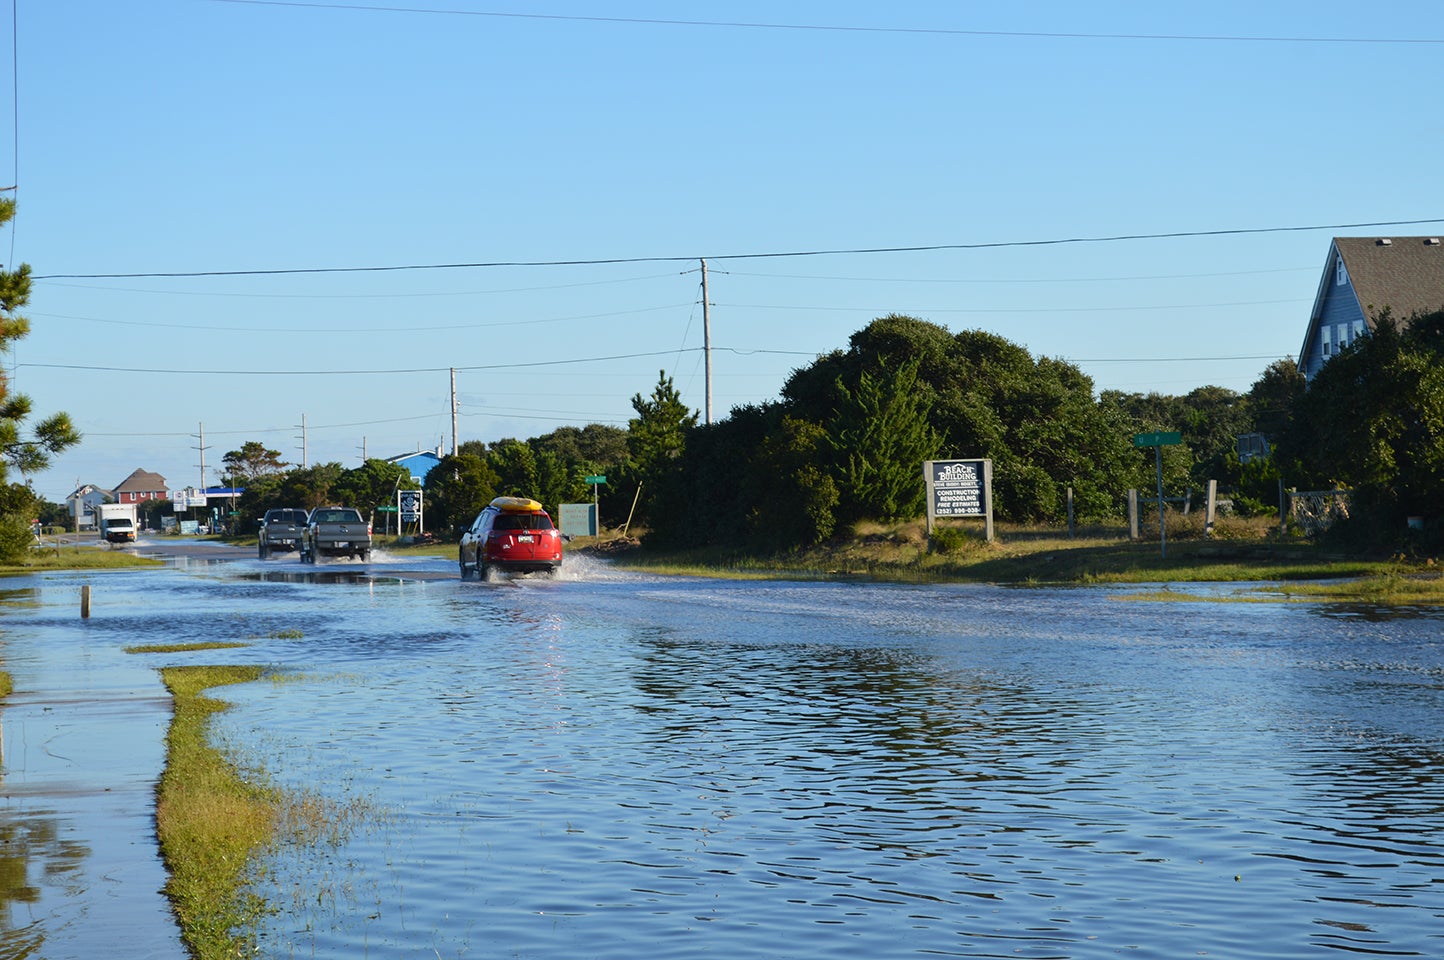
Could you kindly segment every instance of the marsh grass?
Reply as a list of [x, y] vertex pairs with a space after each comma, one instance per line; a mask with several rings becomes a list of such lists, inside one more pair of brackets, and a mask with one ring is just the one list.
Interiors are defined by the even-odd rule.
[[255, 946], [244, 931], [264, 908], [264, 903], [244, 890], [249, 861], [257, 850], [274, 841], [281, 798], [275, 790], [242, 775], [240, 770], [209, 743], [210, 719], [228, 705], [204, 694], [214, 687], [257, 680], [266, 672], [258, 666], [184, 666], [162, 668], [160, 677], [174, 699], [174, 717], [166, 739], [166, 766], [157, 791], [156, 816], [160, 850], [170, 874], [165, 890], [172, 903], [184, 941], [198, 960], [208, 960], [252, 954]]
[[21, 562], [0, 564], [0, 576], [60, 570], [101, 570], [161, 567], [164, 562], [158, 559], [138, 556], [134, 551], [106, 549], [96, 544], [66, 540], [34, 546]]
[[205, 650], [241, 648], [250, 645], [243, 642], [213, 641], [163, 644], [151, 644], [122, 647], [123, 652], [129, 654], [191, 652]]
[[[890, 525], [861, 523], [847, 536], [818, 547], [757, 555], [706, 548], [667, 552], [643, 549], [618, 555], [615, 563], [625, 568], [656, 573], [748, 578], [871, 579], [898, 582], [980, 582], [1022, 584], [1078, 583], [1082, 584], [1347, 580], [1388, 575], [1399, 564], [1341, 556], [1308, 541], [1280, 538], [1273, 522], [1222, 517], [1215, 525], [1213, 538], [1204, 539], [1202, 514], [1168, 516], [1166, 552], [1156, 533], [1135, 542], [1111, 528], [1080, 528], [1072, 538], [1058, 528], [998, 524], [991, 544], [984, 539], [982, 522], [941, 527], [944, 549], [939, 551], [937, 534], [930, 552], [922, 521]], [[1394, 595], [1426, 596], [1428, 591], [1414, 586], [1407, 592], [1396, 589]]]
[[163, 667], [160, 674], [174, 701], [174, 716], [166, 741], [166, 768], [157, 791], [156, 818], [162, 856], [171, 875], [166, 887], [186, 945], [197, 960], [216, 960], [255, 955], [257, 922], [274, 908], [247, 886], [261, 875], [257, 857], [282, 847], [305, 848], [340, 845], [359, 824], [378, 819], [373, 803], [359, 798], [337, 801], [308, 790], [282, 790], [271, 786], [264, 770], [242, 766], [210, 744], [211, 718], [229, 705], [204, 693], [215, 687], [267, 678], [282, 683], [292, 678], [256, 666]]

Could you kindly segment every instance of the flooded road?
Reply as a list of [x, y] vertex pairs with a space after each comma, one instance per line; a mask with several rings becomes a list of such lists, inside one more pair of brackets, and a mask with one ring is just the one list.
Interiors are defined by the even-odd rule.
[[[263, 957], [1098, 957], [1317, 957], [1326, 949], [1370, 956], [1444, 957], [1444, 616], [1305, 604], [1132, 602], [1123, 590], [712, 581], [634, 576], [571, 560], [561, 580], [458, 582], [453, 561], [342, 563], [314, 568], [237, 553], [222, 561], [192, 557], [165, 571], [17, 579], [0, 614], [0, 652], [17, 685], [5, 708], [5, 836], [30, 838], [21, 894], [10, 893], [0, 949], [41, 936], [44, 956], [184, 956], [165, 917], [148, 808], [168, 712], [155, 669], [166, 664], [236, 662], [275, 666], [287, 679], [219, 690], [235, 707], [218, 718], [217, 736], [284, 785], [315, 791], [365, 814], [344, 837], [271, 856], [256, 889], [276, 907], [259, 939]], [[246, 641], [245, 648], [189, 654], [122, 654], [122, 646], [191, 640]], [[135, 951], [99, 950], [119, 929], [136, 931]], [[80, 583], [94, 584], [93, 616], [78, 620]]]

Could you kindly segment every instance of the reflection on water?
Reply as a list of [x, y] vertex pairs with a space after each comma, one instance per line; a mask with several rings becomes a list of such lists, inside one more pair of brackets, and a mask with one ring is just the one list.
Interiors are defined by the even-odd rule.
[[37, 956], [45, 941], [46, 928], [26, 908], [40, 900], [43, 886], [59, 887], [63, 891], [69, 881], [76, 878], [90, 851], [84, 844], [61, 836], [58, 821], [50, 817], [36, 815], [14, 818], [0, 811], [0, 956], [11, 957]]
[[1441, 753], [1439, 618], [1321, 618], [1301, 606], [1124, 604], [1094, 591], [711, 583], [617, 578], [495, 588], [447, 582], [412, 591], [390, 616], [368, 593], [367, 620], [346, 616], [308, 637], [308, 664], [336, 668], [343, 679], [248, 690], [227, 720], [300, 783], [366, 799], [387, 815], [337, 849], [277, 854], [261, 890], [287, 907], [261, 937], [273, 956], [347, 957], [367, 948], [395, 955], [832, 957], [910, 955], [1076, 957], [1131, 951], [1148, 956], [1315, 956], [1320, 946], [1366, 954], [1439, 956], [1444, 943]]
[[[425, 571], [347, 569], [304, 576], [251, 560], [108, 582], [84, 631], [84, 653], [183, 639], [248, 640], [224, 658], [289, 668], [293, 682], [228, 688], [217, 735], [287, 784], [374, 812], [346, 837], [269, 855], [256, 887], [279, 911], [265, 919], [260, 939], [266, 957], [870, 957], [1319, 956], [1322, 947], [1360, 955], [1444, 956], [1443, 646], [1438, 613], [1392, 617], [1306, 604], [1140, 604], [1117, 600], [1118, 591], [715, 582], [636, 577], [574, 566], [564, 578], [460, 583], [449, 560]], [[216, 653], [136, 657], [148, 668]]]

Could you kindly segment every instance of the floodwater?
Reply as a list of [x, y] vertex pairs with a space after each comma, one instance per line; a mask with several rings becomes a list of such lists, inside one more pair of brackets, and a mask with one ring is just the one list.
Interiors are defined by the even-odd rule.
[[[1186, 957], [1444, 956], [1444, 614], [1311, 604], [1129, 601], [1128, 589], [733, 582], [627, 575], [575, 557], [562, 578], [459, 582], [453, 561], [339, 563], [314, 569], [236, 552], [232, 561], [185, 560], [164, 571], [15, 579], [0, 600], [0, 653], [17, 686], [3, 710], [5, 803], [0, 809], [4, 877], [0, 956], [183, 958], [162, 898], [149, 807], [168, 710], [154, 668], [176, 663], [241, 662], [270, 665], [284, 678], [218, 690], [234, 707], [217, 719], [217, 738], [281, 783], [361, 812], [342, 835], [276, 852], [255, 887], [274, 907], [258, 939], [262, 957], [491, 958]], [[123, 645], [199, 640], [247, 641], [244, 649], [182, 654], [122, 654]], [[93, 617], [78, 619], [79, 584], [94, 585]]]

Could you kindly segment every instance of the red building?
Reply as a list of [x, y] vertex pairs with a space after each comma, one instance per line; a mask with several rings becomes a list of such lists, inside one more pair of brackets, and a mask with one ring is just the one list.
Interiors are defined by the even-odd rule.
[[137, 469], [119, 485], [113, 491], [115, 502], [123, 504], [138, 503], [143, 501], [168, 499], [168, 490], [165, 478], [160, 475], [143, 470]]

